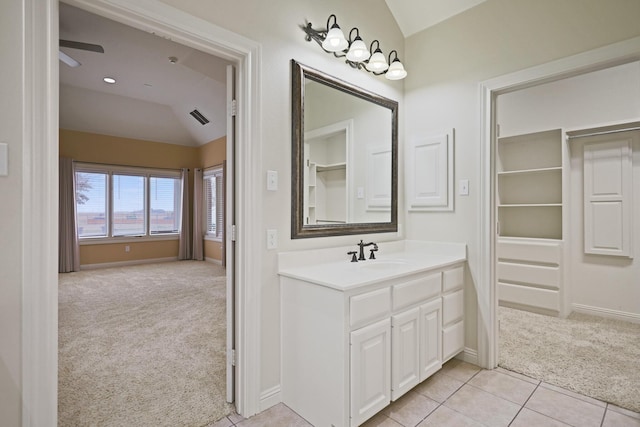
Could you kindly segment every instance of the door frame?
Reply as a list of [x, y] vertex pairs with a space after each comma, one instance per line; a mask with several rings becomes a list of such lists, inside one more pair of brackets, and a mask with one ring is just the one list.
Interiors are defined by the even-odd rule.
[[494, 179], [495, 171], [494, 150], [496, 138], [496, 99], [498, 95], [514, 91], [640, 60], [640, 37], [635, 37], [630, 39], [508, 74], [481, 82], [479, 88], [481, 127], [480, 144], [480, 189], [479, 270], [477, 289], [478, 301], [478, 362], [482, 367], [490, 369], [497, 367], [499, 338], [497, 317], [498, 301], [495, 267], [496, 217], [495, 210], [495, 192]]
[[[58, 0], [22, 0], [24, 7], [24, 116], [29, 118], [24, 122], [23, 175], [23, 199], [22, 216], [24, 232], [22, 251], [25, 258], [38, 263], [23, 263], [22, 333], [22, 426], [57, 425], [57, 342], [58, 300], [57, 295], [58, 183]], [[252, 214], [261, 203], [260, 176], [261, 125], [259, 102], [261, 63], [261, 46], [256, 42], [156, 0], [64, 0], [64, 2], [144, 31], [150, 31], [177, 42], [234, 62], [237, 67], [237, 127], [235, 160], [236, 209], [235, 222], [237, 228], [235, 273], [236, 283], [235, 319], [236, 363], [236, 406], [238, 413], [246, 417], [253, 415], [259, 411], [260, 373], [260, 276], [261, 254], [257, 245], [251, 244], [259, 235], [260, 219]]]

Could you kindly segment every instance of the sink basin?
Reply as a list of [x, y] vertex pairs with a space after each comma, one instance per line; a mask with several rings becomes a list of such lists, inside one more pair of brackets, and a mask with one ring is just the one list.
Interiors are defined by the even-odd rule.
[[358, 266], [359, 268], [367, 270], [389, 270], [409, 265], [408, 261], [400, 260], [368, 260], [364, 262], [361, 262]]

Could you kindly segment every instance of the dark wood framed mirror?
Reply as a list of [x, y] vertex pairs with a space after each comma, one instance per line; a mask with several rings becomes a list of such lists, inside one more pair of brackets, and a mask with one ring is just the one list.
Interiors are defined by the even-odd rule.
[[394, 101], [348, 83], [291, 60], [292, 84], [292, 239], [301, 238], [389, 232], [397, 232], [398, 169], [398, 103]]

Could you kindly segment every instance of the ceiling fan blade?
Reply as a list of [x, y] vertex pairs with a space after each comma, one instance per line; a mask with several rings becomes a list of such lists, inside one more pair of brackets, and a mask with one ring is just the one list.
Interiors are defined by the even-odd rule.
[[59, 59], [66, 64], [71, 67], [77, 67], [81, 65], [81, 63], [61, 51], [59, 51]]
[[100, 53], [104, 53], [104, 50], [102, 46], [95, 44], [86, 43], [66, 40], [61, 39], [59, 42], [59, 47], [64, 47], [83, 50], [95, 52]]

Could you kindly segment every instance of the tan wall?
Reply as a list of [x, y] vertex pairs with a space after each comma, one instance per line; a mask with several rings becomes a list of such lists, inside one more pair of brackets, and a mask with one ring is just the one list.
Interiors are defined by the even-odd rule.
[[[190, 201], [192, 198], [193, 168], [200, 164], [199, 156], [200, 147], [192, 147], [125, 138], [61, 129], [59, 145], [60, 156], [72, 158], [77, 161], [121, 165], [179, 169], [185, 167], [191, 168], [189, 179], [190, 185]], [[169, 241], [136, 242], [112, 244], [84, 245], [80, 246], [80, 260], [82, 265], [176, 257], [178, 253], [178, 239]], [[130, 246], [130, 252], [125, 252], [125, 245]]]
[[222, 260], [223, 250], [223, 242], [214, 241], [208, 240], [204, 240], [204, 254], [205, 258], [210, 258], [216, 260]]
[[[226, 160], [226, 137], [222, 137], [199, 147], [200, 166], [204, 168], [220, 165]], [[204, 257], [221, 261], [223, 256], [223, 242], [204, 240]]]
[[178, 169], [184, 167], [192, 168], [199, 164], [199, 148], [125, 138], [60, 129], [60, 156], [72, 158], [77, 161], [93, 162], [110, 164]]
[[[179, 244], [178, 240], [162, 240], [164, 241], [120, 243], [109, 244], [87, 245], [81, 246], [80, 257], [81, 265], [89, 265], [105, 263], [133, 261], [149, 259], [156, 259], [173, 257], [177, 257]], [[130, 251], [126, 253], [125, 246], [130, 246]]]
[[225, 159], [226, 161], [226, 137], [221, 137], [206, 144], [199, 147], [198, 149], [198, 153], [200, 161], [200, 166], [204, 168], [210, 167], [222, 164]]

